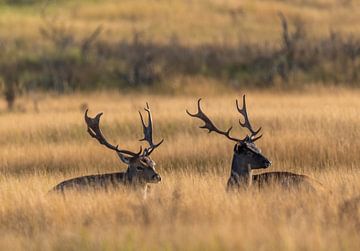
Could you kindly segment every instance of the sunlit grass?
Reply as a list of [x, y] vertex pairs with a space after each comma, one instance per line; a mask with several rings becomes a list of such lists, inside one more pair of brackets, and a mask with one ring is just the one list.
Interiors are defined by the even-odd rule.
[[327, 36], [331, 30], [349, 33], [356, 33], [360, 31], [358, 27], [360, 8], [356, 1], [308, 1], [239, 1], [234, 0], [222, 1], [215, 0], [185, 1], [175, 0], [169, 1], [127, 0], [122, 2], [107, 0], [105, 1], [46, 1], [42, 4], [19, 7], [0, 6], [1, 17], [0, 22], [2, 28], [0, 34], [8, 39], [15, 37], [40, 40], [39, 28], [44, 25], [44, 18], [54, 23], [61, 23], [75, 31], [77, 37], [81, 38], [88, 35], [99, 25], [103, 25], [104, 31], [101, 35], [101, 39], [109, 41], [127, 40], [131, 39], [135, 30], [144, 33], [145, 37], [156, 42], [165, 43], [174, 38], [183, 43], [189, 45], [217, 42], [235, 43], [239, 41], [250, 41], [255, 42], [264, 41], [277, 42], [280, 38], [281, 27], [278, 13], [283, 12], [290, 20], [301, 19], [304, 23], [311, 36]]
[[[176, 93], [179, 88], [184, 95], [147, 95], [146, 90], [138, 94], [134, 92], [127, 95], [114, 92], [91, 93], [60, 96], [40, 93], [35, 99], [39, 100], [39, 112], [35, 108], [31, 96], [17, 99], [14, 112], [7, 112], [5, 102], [0, 103], [0, 250], [330, 250], [357, 250], [360, 240], [358, 233], [360, 222], [359, 207], [345, 212], [341, 207], [345, 201], [360, 195], [360, 141], [360, 91], [335, 88], [314, 89], [301, 92], [247, 91], [248, 109], [254, 127], [263, 126], [264, 137], [256, 144], [274, 164], [268, 170], [285, 170], [306, 174], [324, 184], [326, 191], [318, 193], [284, 191], [275, 186], [263, 191], [252, 190], [236, 194], [226, 194], [225, 188], [231, 162], [233, 143], [220, 136], [198, 128], [202, 124], [186, 115], [185, 109], [195, 112], [198, 95], [203, 97], [203, 109], [222, 130], [234, 125], [233, 136], [242, 137], [247, 133], [238, 126], [239, 115], [235, 108], [235, 98], [241, 98], [244, 90], [229, 93], [222, 85], [195, 78], [190, 80], [183, 78], [172, 80], [163, 93]], [[27, 42], [30, 49], [44, 42], [38, 30], [44, 25], [44, 19], [68, 27], [77, 40], [86, 37], [100, 24], [104, 28], [98, 40], [115, 41], [132, 39], [135, 30], [141, 32], [145, 38], [160, 43], [175, 41], [191, 46], [206, 43], [269, 42], [279, 44], [281, 30], [278, 13], [282, 12], [291, 20], [302, 19], [310, 37], [328, 35], [330, 30], [355, 34], [359, 33], [360, 5], [355, 1], [319, 0], [313, 1], [193, 0], [127, 0], [121, 1], [49, 1], [35, 5], [15, 6], [0, 5], [0, 41]], [[142, 132], [138, 113], [147, 101], [152, 108], [154, 123], [154, 140], [166, 139], [152, 155], [162, 179], [161, 183], [152, 186], [148, 199], [144, 200], [141, 193], [124, 190], [90, 193], [69, 192], [65, 197], [47, 192], [62, 180], [76, 176], [109, 172], [122, 171], [126, 168], [114, 153], [100, 145], [86, 133], [82, 107], [88, 106], [90, 116], [103, 111], [102, 124], [103, 132], [110, 141], [130, 150], [138, 149]]]
[[[334, 89], [327, 93], [323, 91], [301, 93], [247, 92], [249, 114], [255, 126], [263, 126], [264, 136], [257, 144], [274, 164], [267, 170], [288, 170], [309, 175], [325, 185], [325, 192], [317, 193], [284, 191], [276, 187], [263, 191], [252, 190], [233, 195], [224, 192], [231, 160], [233, 144], [219, 135], [208, 134], [203, 130], [197, 128], [201, 123], [185, 115], [185, 108], [195, 112], [197, 97], [186, 96], [124, 95], [113, 93], [81, 94], [61, 97], [45, 95], [39, 106], [39, 113], [35, 112], [30, 99], [26, 98], [17, 101], [25, 112], [8, 113], [4, 111], [5, 105], [1, 103], [0, 128], [0, 232], [0, 248], [16, 250], [200, 250], [304, 250], [355, 250], [360, 240], [356, 230], [360, 223], [358, 210], [348, 215], [339, 208], [344, 201], [359, 195], [359, 134], [359, 92]], [[152, 156], [163, 179], [160, 184], [153, 185], [148, 199], [144, 201], [141, 193], [123, 190], [93, 193], [70, 193], [65, 197], [46, 193], [56, 184], [64, 179], [80, 175], [116, 171], [126, 169], [114, 153], [100, 145], [87, 134], [80, 105], [86, 101], [91, 117], [103, 110], [102, 124], [104, 133], [111, 141], [125, 148], [136, 150], [140, 145], [141, 127], [137, 111], [143, 107], [148, 100], [153, 112], [155, 141], [165, 138], [163, 145], [156, 150]], [[241, 98], [242, 92], [230, 94], [203, 96], [203, 109], [219, 127], [224, 128], [234, 124], [234, 135], [241, 138], [246, 132], [237, 127], [238, 115], [235, 108], [235, 98]]]

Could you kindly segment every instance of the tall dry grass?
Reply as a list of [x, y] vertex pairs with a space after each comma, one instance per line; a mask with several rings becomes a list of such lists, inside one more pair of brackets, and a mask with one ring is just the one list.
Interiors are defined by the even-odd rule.
[[[174, 0], [168, 1], [158, 0], [116, 1], [112, 0], [50, 1], [35, 0], [31, 1], [18, 0], [16, 1], [0, 0], [0, 84], [11, 106], [11, 102], [18, 92], [26, 92], [34, 90], [51, 90], [60, 92], [126, 87], [130, 89], [146, 86], [165, 92], [182, 92], [182, 78], [191, 78], [192, 82], [201, 77], [228, 87], [253, 86], [260, 88], [282, 87], [287, 88], [299, 88], [308, 83], [358, 85], [359, 53], [360, 42], [358, 38], [360, 9], [356, 1], [342, 0], [287, 1], [271, 0], [248, 0], [239, 2], [235, 0]], [[281, 20], [279, 13], [285, 18]]]
[[[48, 95], [40, 102], [38, 114], [33, 109], [31, 100], [24, 98], [17, 104], [26, 112], [0, 113], [0, 250], [222, 250], [357, 250], [359, 243], [360, 211], [344, 211], [340, 207], [344, 201], [359, 195], [360, 174], [358, 166], [360, 145], [358, 139], [360, 134], [359, 91], [333, 90], [301, 93], [248, 92], [248, 111], [254, 126], [263, 126], [264, 136], [257, 144], [274, 164], [267, 170], [289, 170], [300, 173], [305, 173], [323, 183], [327, 192], [316, 194], [305, 192], [286, 192], [274, 186], [265, 191], [252, 190], [238, 194], [226, 194], [225, 186], [229, 171], [233, 144], [220, 136], [207, 133], [197, 128], [200, 122], [192, 119], [185, 114], [185, 108], [195, 111], [197, 98], [188, 96], [122, 95], [114, 93], [100, 93], [57, 97]], [[141, 129], [137, 110], [142, 108], [148, 100], [153, 111], [155, 140], [165, 137], [165, 142], [152, 156], [163, 179], [161, 184], [153, 185], [148, 199], [144, 201], [140, 193], [123, 190], [93, 193], [70, 193], [65, 197], [46, 193], [50, 188], [65, 178], [81, 175], [121, 170], [125, 168], [113, 153], [101, 146], [87, 135], [80, 106], [85, 101], [89, 106], [91, 115], [103, 110], [103, 131], [111, 141], [133, 150], [138, 149]], [[238, 115], [235, 108], [235, 98], [241, 98], [241, 92], [204, 97], [203, 110], [222, 128], [237, 124]], [[234, 134], [241, 136], [247, 133], [235, 126]], [[5, 111], [5, 104], [0, 104], [1, 109]]]
[[282, 12], [292, 20], [301, 18], [309, 29], [311, 35], [318, 36], [328, 35], [330, 30], [338, 31], [346, 33], [359, 33], [358, 25], [360, 8], [357, 1], [326, 0], [302, 0], [290, 1], [268, 0], [246, 0], [242, 1], [232, 0], [200, 0], [196, 1], [184, 0], [159, 1], [139, 0], [135, 1], [129, 0], [117, 1], [111, 0], [95, 1], [86, 0], [82, 1], [39, 1], [39, 4], [31, 5], [0, 5], [1, 18], [0, 23], [1, 27], [0, 36], [4, 39], [20, 38], [40, 42], [39, 28], [44, 26], [44, 12], [47, 20], [62, 23], [76, 34], [77, 39], [88, 35], [101, 23], [105, 30], [101, 37], [108, 41], [117, 41], [132, 38], [134, 30], [144, 32], [146, 36], [156, 43], [167, 43], [170, 38], [175, 38], [186, 45], [196, 45], [217, 42], [238, 43], [238, 40], [249, 42], [269, 41], [278, 42], [281, 29], [279, 25], [278, 13]]

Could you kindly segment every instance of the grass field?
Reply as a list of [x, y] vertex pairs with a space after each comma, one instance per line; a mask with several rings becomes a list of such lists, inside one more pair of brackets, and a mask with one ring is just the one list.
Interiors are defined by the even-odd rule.
[[175, 38], [182, 43], [189, 45], [218, 42], [235, 43], [239, 40], [253, 42], [267, 41], [279, 43], [281, 26], [278, 13], [282, 12], [291, 20], [301, 19], [309, 30], [311, 35], [316, 37], [328, 35], [330, 30], [348, 33], [359, 33], [358, 25], [360, 8], [358, 1], [324, 0], [317, 0], [313, 1], [305, 0], [282, 1], [276, 0], [246, 0], [240, 2], [236, 0], [173, 0], [169, 1], [161, 0], [139, 0], [135, 2], [131, 0], [118, 1], [114, 0], [98, 1], [94, 0], [70, 1], [33, 1], [38, 4], [28, 5], [8, 5], [0, 4], [0, 22], [1, 28], [0, 35], [5, 39], [15, 38], [32, 40], [36, 43], [40, 42], [39, 28], [44, 26], [44, 12], [46, 20], [61, 23], [70, 30], [75, 30], [74, 34], [77, 38], [86, 36], [101, 24], [104, 29], [101, 40], [116, 41], [123, 39], [132, 39], [134, 30], [144, 33], [145, 37], [157, 43], [166, 43], [170, 40]]
[[355, 0], [291, 0], [245, 0], [240, 2], [236, 0], [135, 0], [116, 1], [112, 0], [83, 0], [79, 1], [53, 0], [0, 0], [0, 91], [16, 95], [32, 91], [54, 91], [60, 93], [89, 90], [149, 88], [158, 93], [182, 93], [182, 84], [189, 79], [193, 86], [201, 78], [229, 88], [239, 87], [299, 89], [308, 84], [359, 86], [360, 80], [359, 40], [360, 5]]
[[[356, 250], [359, 246], [360, 213], [356, 208], [347, 212], [340, 208], [344, 201], [360, 195], [359, 151], [360, 95], [359, 90], [328, 89], [300, 93], [248, 92], [248, 111], [254, 126], [263, 126], [264, 136], [257, 144], [274, 164], [267, 170], [288, 170], [309, 175], [324, 184], [326, 192], [317, 193], [284, 191], [274, 186], [264, 191], [253, 190], [234, 195], [225, 193], [225, 185], [228, 177], [233, 146], [231, 142], [217, 135], [208, 134], [197, 127], [201, 124], [185, 115], [185, 108], [195, 112], [197, 97], [184, 96], [126, 95], [111, 93], [76, 94], [69, 96], [57, 96], [45, 95], [39, 105], [39, 113], [34, 111], [32, 101], [28, 98], [18, 99], [18, 111], [10, 113], [0, 112], [0, 250], [225, 250]], [[90, 108], [90, 115], [103, 111], [103, 131], [112, 141], [132, 150], [138, 149], [141, 129], [137, 111], [143, 107], [148, 100], [153, 111], [155, 140], [165, 138], [163, 145], [156, 150], [152, 156], [163, 179], [160, 184], [153, 185], [148, 199], [144, 201], [140, 194], [123, 190], [93, 193], [70, 193], [66, 198], [56, 195], [48, 195], [47, 191], [61, 180], [75, 176], [121, 170], [125, 168], [113, 153], [101, 146], [87, 134], [80, 105], [86, 102]], [[242, 97], [240, 93], [204, 96], [203, 109], [221, 128], [234, 124], [236, 136], [246, 133], [235, 126], [239, 117], [235, 108], [235, 98]], [[1, 103], [0, 108], [4, 111], [6, 105]]]
[[[76, 1], [0, 0], [0, 91], [17, 102], [10, 113], [4, 101], [0, 100], [0, 250], [248, 250], [358, 250], [360, 245], [360, 199], [355, 204], [354, 198], [360, 198], [360, 89], [341, 89], [341, 85], [358, 87], [360, 14], [359, 0], [157, 0], [81, 0]], [[249, 86], [247, 101], [250, 118], [255, 127], [262, 126], [264, 137], [256, 143], [273, 164], [268, 171], [284, 170], [308, 175], [322, 183], [326, 189], [317, 193], [306, 191], [285, 191], [276, 186], [260, 191], [253, 189], [235, 194], [225, 193], [234, 144], [218, 135], [209, 134], [198, 128], [201, 123], [185, 114], [186, 108], [194, 112], [199, 94], [203, 97], [203, 109], [221, 129], [234, 125], [233, 133], [240, 137], [247, 132], [239, 128], [235, 100], [243, 95], [239, 90]], [[162, 179], [160, 184], [153, 185], [146, 200], [137, 191], [71, 192], [64, 196], [47, 193], [55, 185], [65, 179], [77, 176], [119, 171], [126, 168], [114, 153], [100, 145], [86, 133], [83, 108], [88, 106], [90, 115], [103, 111], [102, 123], [104, 133], [110, 141], [130, 150], [137, 151], [142, 133], [138, 112], [148, 100], [153, 112], [155, 142], [164, 137], [165, 141], [152, 155]], [[284, 35], [279, 16], [280, 11], [287, 18], [291, 38], [297, 22], [303, 24], [304, 32], [296, 50], [285, 50]], [[280, 70], [293, 62], [295, 67], [288, 80], [281, 79]], [[144, 76], [154, 81], [133, 81], [131, 73], [145, 71]], [[102, 30], [92, 43], [86, 40], [98, 26]], [[142, 55], [154, 53], [155, 61]], [[136, 33], [140, 36], [138, 45], [135, 38]]]

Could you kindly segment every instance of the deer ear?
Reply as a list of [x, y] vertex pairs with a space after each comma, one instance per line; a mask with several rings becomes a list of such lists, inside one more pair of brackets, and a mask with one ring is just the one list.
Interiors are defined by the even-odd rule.
[[234, 147], [234, 152], [238, 153], [239, 151], [240, 153], [240, 150], [243, 145], [243, 143], [236, 143]]
[[129, 163], [130, 165], [130, 157], [126, 157], [126, 156], [118, 152], [117, 153], [119, 157], [122, 162], [128, 165]]
[[238, 144], [237, 142], [234, 146], [233, 152], [234, 150], [235, 154], [238, 150]]

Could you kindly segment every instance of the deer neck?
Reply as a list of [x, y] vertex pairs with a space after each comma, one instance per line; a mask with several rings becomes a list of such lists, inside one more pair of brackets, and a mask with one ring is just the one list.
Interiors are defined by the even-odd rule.
[[244, 162], [241, 158], [241, 156], [237, 155], [234, 153], [232, 164], [230, 177], [228, 183], [228, 188], [235, 188], [233, 187], [242, 188], [247, 188], [251, 186], [252, 182], [252, 172], [251, 168], [249, 164]]
[[147, 185], [147, 183], [143, 181], [139, 180], [139, 178], [132, 174], [129, 170], [129, 167], [126, 172], [124, 174], [124, 183], [127, 184], [128, 184], [135, 188], [143, 188], [145, 189]]
[[235, 153], [234, 152], [231, 168], [231, 173], [232, 173], [236, 174], [240, 176], [244, 176], [249, 175], [250, 172], [251, 174], [251, 167], [249, 171], [249, 163], [246, 163], [243, 158], [240, 157], [242, 156]]

